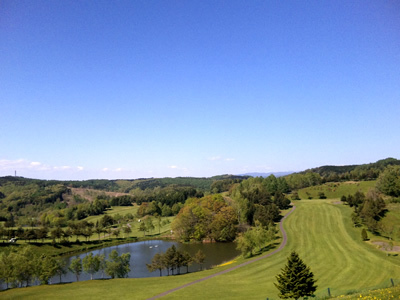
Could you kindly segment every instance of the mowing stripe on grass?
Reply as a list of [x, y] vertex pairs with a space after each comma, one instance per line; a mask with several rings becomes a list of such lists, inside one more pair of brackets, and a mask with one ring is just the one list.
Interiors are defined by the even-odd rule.
[[215, 277], [219, 275], [225, 274], [232, 271], [250, 264], [260, 260], [271, 256], [282, 250], [285, 246], [287, 242], [287, 236], [286, 232], [283, 227], [283, 221], [294, 211], [295, 207], [294, 205], [291, 210], [282, 218], [279, 224], [280, 229], [282, 233], [282, 242], [279, 247], [279, 248], [270, 253], [264, 255], [233, 267], [197, 280], [193, 281], [181, 286], [175, 288], [164, 292], [160, 294], [150, 298], [148, 300], [158, 299], [159, 298], [167, 295], [184, 288], [192, 285]]

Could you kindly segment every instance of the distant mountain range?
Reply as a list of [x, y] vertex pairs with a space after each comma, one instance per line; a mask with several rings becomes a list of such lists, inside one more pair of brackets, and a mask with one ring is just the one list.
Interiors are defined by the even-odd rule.
[[256, 172], [241, 174], [238, 176], [244, 176], [261, 177], [267, 177], [271, 175], [274, 175], [276, 177], [280, 177], [288, 175], [294, 173], [293, 171], [289, 171], [285, 172], [274, 172], [264, 173]]

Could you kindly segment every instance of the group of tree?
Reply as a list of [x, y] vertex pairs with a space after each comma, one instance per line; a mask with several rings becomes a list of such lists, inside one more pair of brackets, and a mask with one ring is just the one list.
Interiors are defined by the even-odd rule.
[[78, 281], [83, 269], [83, 271], [90, 275], [92, 281], [94, 273], [100, 272], [105, 273], [113, 279], [116, 278], [126, 278], [130, 270], [130, 253], [124, 253], [120, 256], [117, 251], [113, 250], [109, 255], [109, 258], [106, 260], [104, 255], [96, 254], [91, 253], [87, 255], [82, 259], [78, 257], [72, 259], [70, 264], [68, 268], [71, 272], [75, 274], [77, 282]]
[[186, 274], [188, 271], [188, 267], [194, 262], [200, 264], [201, 267], [205, 260], [205, 254], [200, 250], [192, 257], [188, 252], [184, 251], [179, 251], [174, 245], [167, 249], [165, 253], [158, 253], [154, 255], [150, 264], [146, 264], [147, 268], [151, 272], [158, 270], [161, 277], [162, 275], [162, 270], [167, 270], [167, 275], [174, 275], [174, 271], [176, 271], [176, 274], [180, 274], [180, 267], [186, 267]]
[[387, 168], [398, 168], [400, 165], [400, 160], [392, 158], [388, 158], [386, 159], [380, 160], [374, 163], [358, 165], [334, 166], [323, 166], [306, 170], [302, 172], [292, 174], [285, 176], [287, 182], [292, 190], [295, 190], [311, 186], [319, 185], [328, 182], [348, 181], [351, 180], [355, 181], [370, 180], [377, 180]]
[[188, 241], [192, 240], [201, 241], [205, 239], [213, 240], [219, 242], [233, 241], [236, 236], [238, 221], [234, 209], [220, 194], [204, 196], [203, 198], [194, 198], [188, 199], [171, 225], [174, 234], [177, 239], [183, 241]]
[[266, 246], [272, 241], [274, 240], [276, 234], [276, 230], [275, 226], [271, 224], [267, 227], [263, 226], [257, 219], [255, 222], [255, 226], [250, 228], [246, 231], [239, 234], [236, 240], [237, 244], [237, 249], [240, 250], [243, 256], [253, 256], [257, 250], [262, 250]]
[[29, 286], [34, 280], [39, 280], [40, 284], [48, 284], [51, 278], [56, 275], [61, 275], [65, 274], [66, 265], [64, 260], [60, 258], [56, 258], [38, 253], [34, 251], [28, 246], [22, 247], [17, 250], [7, 250], [0, 253], [0, 282], [4, 282], [6, 284], [6, 288], [13, 287], [18, 287]]
[[[150, 232], [151, 234], [156, 227], [157, 225], [158, 230], [158, 234], [160, 234], [161, 227], [167, 225], [165, 224], [169, 224], [171, 222], [167, 219], [164, 219], [162, 220], [161, 216], [157, 216], [154, 218], [152, 218], [148, 216], [147, 215], [144, 219], [140, 219], [139, 231], [143, 232], [143, 235], [146, 236], [146, 233]], [[156, 224], [154, 224], [153, 220], [155, 220]]]
[[377, 181], [377, 189], [384, 194], [394, 197], [400, 197], [400, 166], [390, 166], [384, 170], [379, 177]]
[[143, 217], [147, 215], [154, 216], [159, 216], [166, 217], [176, 215], [178, 214], [180, 210], [183, 206], [183, 204], [179, 202], [173, 204], [172, 207], [164, 203], [160, 202], [153, 201], [151, 202], [143, 202], [139, 207], [137, 212], [137, 216], [139, 217]]
[[229, 194], [233, 200], [233, 204], [239, 223], [246, 223], [250, 225], [254, 225], [256, 220], [260, 222], [262, 225], [267, 227], [280, 219], [280, 209], [287, 209], [290, 205], [290, 200], [283, 194], [288, 192], [289, 188], [284, 178], [277, 178], [273, 175], [268, 176], [270, 177], [264, 178], [260, 177], [252, 178], [243, 181], [232, 188]]
[[372, 232], [379, 232], [379, 222], [382, 218], [384, 216], [386, 204], [378, 192], [374, 189], [370, 189], [366, 195], [358, 190], [354, 195], [342, 196], [341, 200], [345, 203], [354, 208], [354, 212], [352, 215], [352, 219], [355, 226], [360, 226], [362, 222], [362, 224], [366, 225], [368, 229]]
[[122, 232], [125, 235], [130, 234], [135, 223], [133, 222], [134, 218], [132, 214], [127, 214], [123, 216], [116, 214], [114, 216], [108, 215], [103, 215], [101, 219], [95, 223], [89, 222], [85, 220], [77, 221], [69, 221], [65, 227], [58, 226], [54, 227], [45, 226], [51, 224], [43, 223], [46, 225], [36, 228], [26, 228], [18, 227], [17, 229], [3, 226], [0, 222], [0, 240], [9, 240], [12, 238], [18, 238], [18, 240], [24, 240], [30, 243], [32, 242], [37, 243], [39, 242], [44, 243], [46, 239], [51, 239], [55, 243], [60, 243], [67, 244], [73, 241], [78, 242], [82, 239], [88, 241], [92, 235], [97, 234], [99, 241], [102, 234], [103, 238], [113, 235], [118, 238]]
[[62, 275], [66, 274], [68, 269], [75, 275], [78, 282], [82, 271], [90, 275], [92, 280], [94, 274], [100, 271], [106, 274], [112, 278], [125, 278], [130, 271], [130, 254], [126, 253], [119, 255], [117, 251], [113, 250], [106, 261], [104, 255], [99, 254], [95, 255], [91, 253], [87, 255], [82, 259], [78, 257], [71, 260], [69, 266], [67, 266], [66, 260], [60, 257], [54, 257], [38, 253], [29, 246], [25, 246], [17, 249], [9, 249], [0, 253], [0, 282], [4, 282], [7, 289], [12, 288], [28, 286], [37, 281], [41, 284], [51, 284], [51, 278], [58, 275], [61, 283]]

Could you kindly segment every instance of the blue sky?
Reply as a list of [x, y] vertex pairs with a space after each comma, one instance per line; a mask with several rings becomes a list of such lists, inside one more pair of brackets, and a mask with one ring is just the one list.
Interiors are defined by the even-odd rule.
[[43, 1], [18, 1], [2, 0], [0, 4], [0, 176], [17, 174], [26, 177], [50, 179], [125, 178], [192, 176], [210, 176], [229, 173], [296, 171], [328, 164], [339, 165], [367, 163], [389, 157], [400, 158], [400, 5], [398, 1]]

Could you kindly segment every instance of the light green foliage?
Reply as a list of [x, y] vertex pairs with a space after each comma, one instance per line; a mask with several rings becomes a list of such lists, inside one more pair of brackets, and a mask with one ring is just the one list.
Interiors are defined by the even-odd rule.
[[114, 250], [110, 253], [109, 258], [106, 262], [106, 267], [105, 272], [112, 278], [123, 278], [127, 276], [130, 271], [130, 253], [125, 253], [120, 256], [119, 256], [117, 251], [115, 250]]
[[102, 265], [102, 260], [104, 260], [104, 256], [98, 254], [94, 256], [93, 253], [90, 253], [83, 258], [82, 262], [83, 270], [91, 276], [91, 281], [93, 278], [93, 274], [99, 271]]
[[59, 272], [60, 272], [61, 264], [57, 261], [61, 260], [50, 256], [41, 255], [38, 259], [39, 260], [36, 264], [37, 268], [37, 276], [42, 284], [48, 284], [50, 279], [54, 276]]
[[82, 272], [82, 262], [80, 258], [78, 257], [72, 260], [68, 269], [73, 273], [75, 274], [77, 281], [79, 281], [79, 277]]
[[275, 235], [275, 229], [273, 225], [270, 225], [268, 229], [263, 226], [260, 222], [256, 221], [256, 225], [245, 232], [239, 235], [237, 239], [237, 249], [241, 251], [243, 256], [250, 256], [254, 255], [256, 251], [264, 247], [274, 239]]
[[11, 251], [7, 251], [0, 253], [0, 281], [5, 282], [7, 287], [17, 287], [28, 286], [33, 280], [38, 279], [41, 284], [48, 284], [51, 277], [57, 274], [57, 273], [63, 265], [59, 262], [63, 259], [56, 258], [35, 252], [31, 246], [25, 246]]
[[236, 229], [237, 219], [233, 208], [225, 201], [221, 195], [211, 195], [199, 199], [197, 198], [193, 198], [188, 200], [172, 224], [172, 228], [176, 237], [182, 241], [197, 240], [201, 240], [205, 238], [213, 239], [217, 241], [230, 241], [234, 240], [236, 233]]
[[151, 234], [152, 232], [155, 228], [152, 218], [148, 217], [144, 220], [144, 222], [146, 226], [146, 231], [150, 232]]
[[385, 194], [390, 196], [399, 197], [400, 195], [400, 166], [390, 166], [384, 170], [380, 175], [377, 181], [377, 189], [381, 192]]

